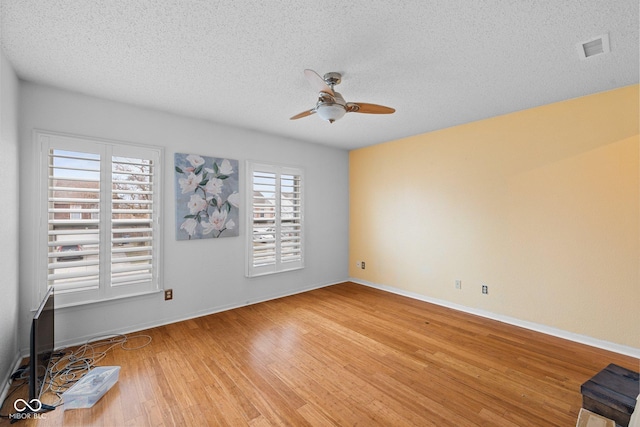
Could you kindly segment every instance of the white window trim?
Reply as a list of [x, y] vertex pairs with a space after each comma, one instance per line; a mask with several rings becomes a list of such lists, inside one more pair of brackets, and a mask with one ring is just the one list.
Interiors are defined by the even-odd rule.
[[[48, 288], [48, 196], [49, 180], [48, 151], [50, 146], [61, 149], [69, 149], [81, 152], [92, 152], [88, 147], [107, 147], [106, 152], [118, 156], [118, 150], [124, 150], [131, 156], [137, 151], [146, 154], [153, 153], [155, 174], [154, 185], [154, 200], [152, 218], [154, 244], [153, 257], [153, 279], [145, 286], [133, 286], [126, 290], [111, 286], [103, 276], [110, 270], [103, 268], [103, 260], [100, 265], [100, 285], [98, 289], [60, 294], [56, 295], [56, 308], [88, 304], [157, 293], [163, 289], [163, 255], [164, 251], [161, 209], [163, 205], [164, 151], [163, 147], [118, 141], [40, 130], [33, 130], [33, 138], [38, 148], [37, 152], [39, 168], [38, 196], [39, 229], [37, 237], [37, 279], [33, 287], [32, 308], [37, 307]], [[110, 170], [101, 170], [101, 182], [110, 182]], [[101, 241], [110, 241], [106, 227], [100, 227]], [[104, 207], [111, 200], [102, 200], [100, 205]]]
[[[305, 185], [304, 168], [267, 163], [257, 162], [248, 160], [246, 163], [246, 186], [245, 195], [246, 199], [245, 231], [246, 229], [245, 262], [246, 269], [245, 273], [246, 277], [256, 277], [290, 271], [303, 269], [305, 261], [305, 224], [304, 213]], [[259, 266], [257, 267], [253, 266], [253, 231], [254, 227], [253, 214], [253, 189], [253, 177], [254, 171], [273, 173], [278, 176], [285, 175], [292, 175], [300, 177], [300, 220], [301, 224], [300, 235], [300, 260], [292, 262], [282, 262], [280, 258], [281, 253], [280, 236], [276, 230], [275, 236], [277, 240], [276, 255], [276, 262], [271, 265]], [[280, 208], [280, 188], [278, 184], [276, 193], [277, 207]], [[277, 219], [278, 225], [277, 229], [279, 231], [280, 215], [278, 211]]]

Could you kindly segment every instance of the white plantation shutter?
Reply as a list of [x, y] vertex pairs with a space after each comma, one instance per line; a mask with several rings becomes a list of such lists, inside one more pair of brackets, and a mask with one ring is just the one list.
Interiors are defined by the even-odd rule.
[[247, 172], [251, 190], [247, 192], [248, 220], [248, 249], [247, 276], [254, 276], [304, 268], [303, 238], [303, 174], [301, 169], [264, 164], [248, 163]]
[[280, 234], [281, 239], [280, 244], [280, 251], [281, 261], [283, 264], [300, 262], [302, 258], [302, 188], [301, 175], [289, 174], [281, 174], [280, 179]]
[[276, 239], [277, 219], [276, 215], [277, 209], [277, 174], [269, 172], [253, 171], [253, 201], [251, 210], [253, 214], [253, 222], [251, 230], [252, 234], [252, 267], [271, 266], [275, 266], [277, 257]]
[[153, 199], [154, 173], [155, 165], [153, 161], [145, 158], [121, 157], [112, 156], [111, 204], [111, 286], [118, 286], [138, 284], [148, 282], [153, 279], [153, 256], [154, 250], [153, 227]]
[[160, 288], [160, 233], [158, 211], [161, 196], [159, 174], [161, 149], [37, 131], [36, 136], [40, 143], [46, 171], [43, 183], [46, 190], [46, 214], [43, 218], [43, 227], [46, 231], [46, 286], [39, 289], [40, 294], [50, 286], [54, 287], [62, 305], [73, 304], [140, 294], [154, 291]]
[[55, 287], [58, 293], [80, 290], [98, 289], [99, 285], [100, 206], [101, 200], [100, 190], [101, 158], [99, 153], [77, 152], [51, 148], [47, 153], [48, 178], [47, 217], [47, 246], [48, 284]]

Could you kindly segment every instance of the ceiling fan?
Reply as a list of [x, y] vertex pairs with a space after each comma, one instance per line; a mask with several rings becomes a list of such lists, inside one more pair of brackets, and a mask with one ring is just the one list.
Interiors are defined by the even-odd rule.
[[341, 82], [341, 74], [336, 72], [330, 72], [321, 77], [314, 71], [309, 69], [305, 69], [304, 74], [311, 86], [319, 92], [318, 96], [318, 100], [314, 108], [291, 117], [290, 120], [296, 120], [317, 113], [322, 119], [332, 123], [344, 116], [345, 113], [350, 112], [373, 114], [390, 114], [395, 112], [395, 109], [381, 105], [357, 102], [346, 102], [340, 93], [334, 91], [334, 86]]

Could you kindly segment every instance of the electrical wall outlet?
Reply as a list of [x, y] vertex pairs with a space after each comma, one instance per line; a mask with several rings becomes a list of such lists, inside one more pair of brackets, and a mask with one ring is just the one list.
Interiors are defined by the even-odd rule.
[[488, 294], [488, 285], [484, 284], [482, 286], [482, 294]]
[[361, 261], [361, 269], [363, 269], [364, 271], [365, 267], [365, 261]]
[[165, 289], [164, 292], [164, 299], [167, 300], [172, 300], [173, 298], [173, 290], [171, 289]]
[[463, 289], [462, 288], [461, 280], [455, 280], [455, 288], [461, 290], [459, 289]]

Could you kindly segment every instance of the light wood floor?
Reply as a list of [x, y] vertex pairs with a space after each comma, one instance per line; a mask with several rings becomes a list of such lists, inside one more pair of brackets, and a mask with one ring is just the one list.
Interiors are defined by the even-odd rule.
[[51, 411], [43, 421], [21, 421], [22, 426], [144, 426], [148, 425], [185, 426], [350, 425], [373, 426], [574, 426], [581, 406], [580, 385], [608, 364], [615, 363], [637, 371], [640, 365], [638, 360], [351, 283], [347, 283], [149, 330], [154, 342], [138, 351], [113, 350], [101, 365], [121, 365], [119, 382], [91, 409]]

